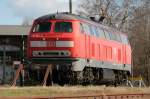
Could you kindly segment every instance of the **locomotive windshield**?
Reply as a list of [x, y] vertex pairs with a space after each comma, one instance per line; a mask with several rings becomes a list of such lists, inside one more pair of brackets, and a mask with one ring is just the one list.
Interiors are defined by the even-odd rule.
[[38, 23], [34, 26], [33, 31], [34, 32], [49, 32], [51, 28], [51, 22], [40, 22], [42, 23]]
[[56, 22], [55, 25], [55, 32], [58, 33], [64, 32], [68, 32], [68, 33], [73, 31], [72, 28], [72, 23], [70, 22]]

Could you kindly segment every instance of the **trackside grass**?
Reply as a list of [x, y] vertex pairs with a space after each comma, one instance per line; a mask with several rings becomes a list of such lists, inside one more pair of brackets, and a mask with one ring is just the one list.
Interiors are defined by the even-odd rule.
[[64, 87], [58, 86], [53, 86], [49, 87], [0, 87], [0, 96], [53, 96], [51, 97], [56, 96], [81, 96], [92, 95], [96, 95], [113, 94], [129, 94], [146, 93], [150, 93], [150, 88], [137, 88], [121, 87], [113, 87], [97, 86], [71, 86], [73, 87], [69, 86], [62, 86]]

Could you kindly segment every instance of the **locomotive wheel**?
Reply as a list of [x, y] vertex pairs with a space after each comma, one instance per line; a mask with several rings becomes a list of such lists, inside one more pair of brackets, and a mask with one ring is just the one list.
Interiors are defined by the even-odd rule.
[[122, 86], [123, 85], [124, 86], [125, 85], [125, 81], [127, 81], [129, 76], [127, 73], [127, 72], [120, 71], [116, 71], [116, 75], [115, 86]]
[[122, 71], [117, 71], [116, 74], [115, 86], [116, 86], [122, 85], [123, 81], [122, 83], [123, 77], [123, 75]]
[[[123, 77], [122, 75], [123, 78], [122, 83], [122, 85], [127, 85], [128, 77], [129, 79], [129, 74], [125, 71], [123, 72], [122, 73]], [[126, 82], [126, 83], [125, 84], [125, 82]]]
[[62, 86], [64, 85], [64, 81], [62, 75], [63, 75], [62, 72], [59, 71], [58, 76], [58, 84]]
[[96, 84], [100, 84], [100, 82], [103, 77], [102, 70], [100, 69], [94, 69], [93, 75], [94, 73], [94, 79], [93, 83]]
[[75, 72], [71, 71], [70, 70], [69, 79], [69, 85], [75, 85], [76, 83], [76, 78], [75, 80], [76, 76]]
[[69, 84], [72, 85], [82, 84], [83, 78], [83, 73], [79, 71], [77, 72], [71, 72], [70, 75], [69, 80]]
[[59, 71], [58, 76], [58, 84], [62, 86], [68, 83], [69, 83], [69, 72]]
[[83, 75], [84, 79], [84, 84], [92, 84], [94, 79], [93, 70], [92, 68], [85, 68]]

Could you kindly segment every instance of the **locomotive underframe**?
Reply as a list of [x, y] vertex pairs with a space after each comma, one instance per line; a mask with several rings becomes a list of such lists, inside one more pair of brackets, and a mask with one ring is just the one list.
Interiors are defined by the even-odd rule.
[[79, 84], [105, 84], [109, 83], [114, 84], [119, 84], [124, 80], [122, 79], [127, 79], [130, 74], [131, 67], [130, 65], [122, 64], [111, 63], [109, 62], [99, 61], [92, 59], [71, 58], [70, 58], [33, 58], [32, 61], [32, 63], [30, 67], [35, 70], [38, 68], [38, 70], [43, 70], [48, 64], [52, 64], [53, 66], [52, 80], [53, 83], [57, 83], [61, 85], [66, 84], [72, 84], [70, 85]]

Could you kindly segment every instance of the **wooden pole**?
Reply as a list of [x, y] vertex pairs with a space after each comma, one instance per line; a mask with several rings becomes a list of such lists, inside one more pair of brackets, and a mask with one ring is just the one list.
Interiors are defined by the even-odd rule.
[[46, 71], [42, 85], [45, 86], [46, 86], [47, 82], [48, 76], [50, 73], [51, 81], [52, 84], [52, 71], [53, 65], [51, 64], [49, 64], [46, 70]]
[[16, 82], [20, 75], [21, 73], [22, 75], [23, 68], [23, 64], [19, 64], [19, 66], [17, 70], [13, 81], [11, 85], [12, 87], [16, 86]]

